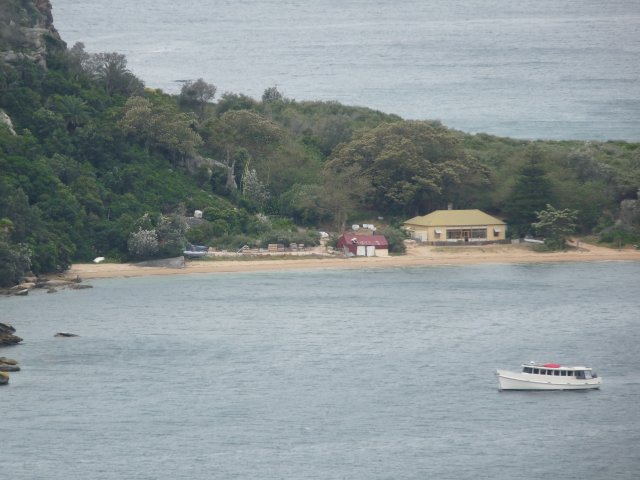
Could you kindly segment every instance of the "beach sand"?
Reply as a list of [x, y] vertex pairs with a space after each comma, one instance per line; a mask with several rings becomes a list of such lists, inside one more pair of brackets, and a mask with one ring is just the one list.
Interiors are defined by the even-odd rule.
[[407, 248], [407, 255], [383, 257], [359, 257], [345, 258], [341, 257], [305, 258], [301, 256], [293, 258], [269, 258], [198, 260], [187, 260], [185, 268], [142, 267], [132, 264], [101, 263], [97, 264], [75, 264], [61, 276], [70, 279], [88, 279], [207, 273], [255, 272], [262, 271], [325, 269], [356, 269], [450, 265], [537, 263], [612, 261], [640, 261], [640, 250], [630, 248], [626, 249], [611, 249], [580, 242], [579, 246], [561, 252], [543, 253], [535, 252], [527, 245], [502, 245], [447, 247], [417, 246]]

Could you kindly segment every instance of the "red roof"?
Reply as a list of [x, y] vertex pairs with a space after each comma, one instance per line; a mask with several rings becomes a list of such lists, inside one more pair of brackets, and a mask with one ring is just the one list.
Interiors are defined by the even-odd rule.
[[383, 235], [358, 235], [351, 233], [345, 233], [339, 237], [337, 244], [338, 247], [342, 247], [346, 245], [353, 245], [374, 246], [384, 248], [388, 248], [388, 243], [386, 239]]
[[549, 368], [559, 368], [562, 366], [559, 364], [552, 363], [548, 363], [543, 365], [543, 366]]

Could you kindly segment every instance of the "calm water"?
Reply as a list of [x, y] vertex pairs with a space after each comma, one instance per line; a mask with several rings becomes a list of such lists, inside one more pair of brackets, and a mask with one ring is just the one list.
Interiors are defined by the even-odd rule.
[[[0, 299], [0, 321], [12, 323], [25, 342], [0, 354], [19, 359], [23, 367], [0, 392], [2, 404], [2, 468], [13, 480], [158, 479], [540, 479], [636, 479], [640, 466], [640, 321], [640, 263], [603, 263], [597, 264], [442, 267], [359, 271], [321, 271], [102, 280], [93, 282], [94, 289]], [[531, 360], [592, 364], [604, 379], [603, 390], [584, 392], [498, 392], [493, 370]], [[82, 337], [68, 339], [53, 338], [56, 331], [71, 331]]]
[[90, 51], [117, 51], [127, 54], [132, 70], [152, 86], [176, 93], [180, 87], [179, 80], [203, 77], [223, 91], [241, 92], [259, 99], [265, 88], [275, 85], [288, 97], [300, 100], [336, 100], [346, 104], [367, 106], [414, 119], [435, 119], [460, 130], [524, 138], [640, 140], [640, 2], [636, 0], [524, 0], [516, 2], [509, 0], [411, 0], [403, 2], [351, 0], [306, 1], [302, 0], [202, 0], [190, 2], [147, 0], [53, 0], [55, 24], [69, 45], [82, 40]]

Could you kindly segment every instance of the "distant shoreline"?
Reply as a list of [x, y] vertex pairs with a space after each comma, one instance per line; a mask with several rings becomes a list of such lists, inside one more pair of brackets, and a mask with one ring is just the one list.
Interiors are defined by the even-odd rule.
[[640, 261], [640, 250], [632, 249], [611, 249], [583, 243], [580, 247], [561, 252], [539, 253], [526, 246], [516, 245], [502, 245], [459, 247], [436, 247], [422, 246], [409, 248], [406, 255], [383, 257], [322, 258], [270, 259], [234, 260], [189, 260], [184, 268], [144, 267], [131, 264], [114, 264], [110, 263], [90, 264], [75, 264], [61, 276], [70, 279], [127, 278], [160, 275], [179, 275], [205, 273], [232, 273], [292, 270], [331, 269], [358, 269], [458, 265], [495, 264], [519, 264], [579, 262], [626, 261]]

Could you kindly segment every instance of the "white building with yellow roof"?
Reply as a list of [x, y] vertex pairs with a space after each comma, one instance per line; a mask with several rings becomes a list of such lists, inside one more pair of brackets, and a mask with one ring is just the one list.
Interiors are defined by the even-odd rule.
[[506, 223], [477, 209], [467, 210], [437, 210], [425, 216], [418, 216], [404, 222], [404, 228], [410, 235], [412, 239], [434, 245], [463, 244], [504, 243], [506, 239]]

